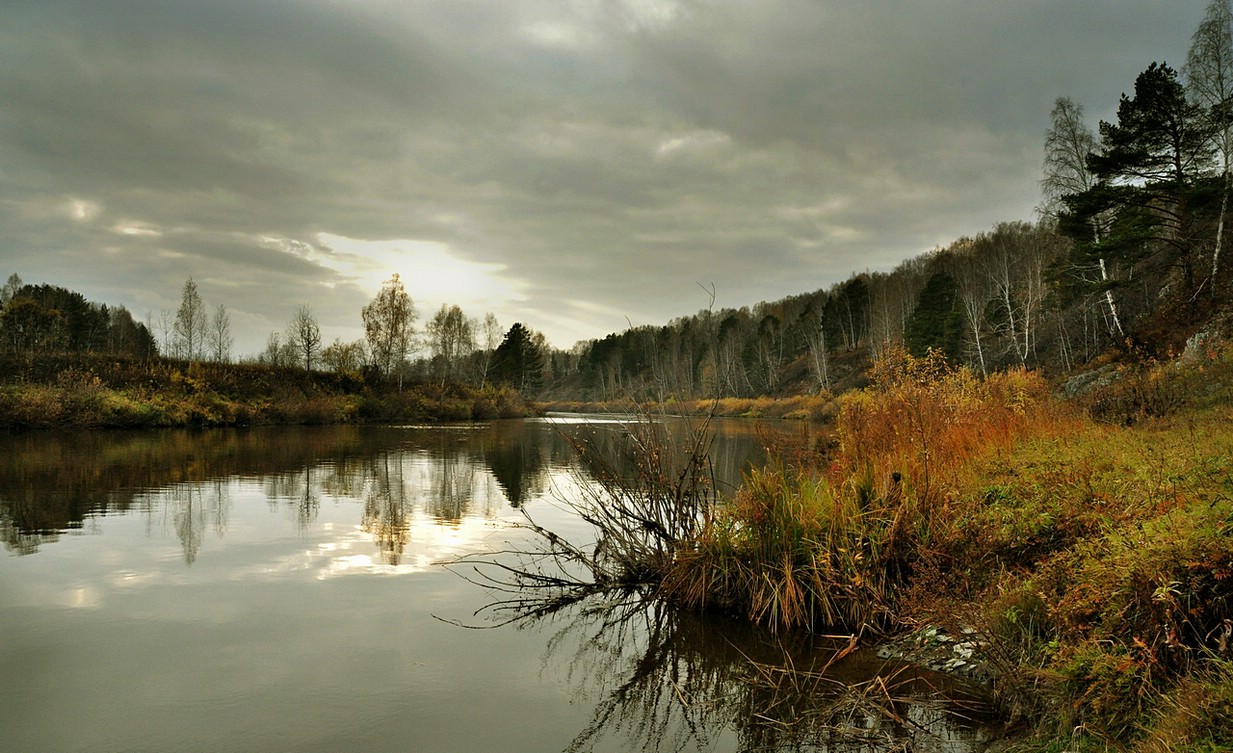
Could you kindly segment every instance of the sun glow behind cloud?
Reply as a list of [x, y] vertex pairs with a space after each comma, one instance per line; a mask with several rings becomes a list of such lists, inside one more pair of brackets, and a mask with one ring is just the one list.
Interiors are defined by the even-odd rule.
[[67, 212], [71, 219], [80, 222], [87, 222], [93, 220], [102, 211], [102, 207], [96, 202], [82, 199], [71, 198], [66, 207]]
[[341, 282], [353, 283], [373, 296], [393, 273], [397, 273], [423, 316], [429, 316], [442, 304], [460, 305], [470, 316], [482, 316], [483, 312], [492, 311], [500, 316], [503, 310], [527, 300], [528, 283], [509, 274], [507, 264], [483, 263], [460, 258], [447, 244], [435, 241], [410, 239], [364, 240], [327, 233], [318, 233], [316, 246], [283, 239], [267, 238], [266, 242], [289, 254], [298, 256], [316, 265], [334, 271]]

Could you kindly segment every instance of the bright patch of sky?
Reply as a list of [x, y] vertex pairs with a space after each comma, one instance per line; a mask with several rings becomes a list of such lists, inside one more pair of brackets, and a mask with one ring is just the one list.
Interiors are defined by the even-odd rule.
[[376, 293], [393, 272], [398, 272], [404, 285], [423, 315], [429, 316], [443, 304], [456, 304], [468, 311], [511, 311], [516, 304], [527, 300], [528, 283], [511, 275], [506, 264], [478, 262], [459, 258], [445, 243], [423, 240], [361, 240], [321, 232], [318, 236], [320, 247], [308, 253], [311, 260], [337, 273], [342, 279], [355, 282], [362, 289]]

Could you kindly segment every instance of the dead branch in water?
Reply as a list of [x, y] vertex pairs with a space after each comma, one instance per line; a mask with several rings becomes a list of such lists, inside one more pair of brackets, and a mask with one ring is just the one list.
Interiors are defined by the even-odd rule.
[[591, 527], [594, 543], [579, 544], [538, 523], [526, 508], [520, 509], [524, 519], [513, 526], [534, 534], [525, 545], [451, 563], [472, 566], [462, 577], [505, 596], [481, 610], [502, 616], [501, 624], [549, 614], [599, 591], [657, 585], [672, 566], [679, 546], [695, 539], [708, 523], [718, 499], [710, 451], [714, 437], [708, 416], [697, 425], [685, 421], [683, 438], [675, 435], [668, 423], [641, 412], [614, 434], [610, 429], [590, 426], [585, 434], [564, 434], [584, 466], [577, 493], [559, 500], [563, 506]]

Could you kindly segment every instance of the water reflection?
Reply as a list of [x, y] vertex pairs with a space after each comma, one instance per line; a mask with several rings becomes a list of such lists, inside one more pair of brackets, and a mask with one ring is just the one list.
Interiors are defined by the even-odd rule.
[[[193, 565], [202, 546], [207, 529], [212, 529], [220, 538], [226, 531], [231, 505], [229, 488], [220, 480], [193, 484], [178, 484], [168, 489], [164, 494], [152, 497], [162, 502], [161, 507], [170, 518], [177, 537], [181, 544], [185, 564]], [[147, 505], [146, 509], [152, 511], [155, 506]]]
[[[576, 696], [595, 704], [590, 720], [565, 750], [572, 752], [590, 751], [618, 744], [626, 750], [663, 751], [730, 749], [753, 752], [841, 751], [845, 753], [913, 750], [958, 753], [983, 749], [988, 739], [978, 720], [988, 716], [984, 701], [970, 689], [940, 676], [928, 676], [908, 667], [872, 660], [845, 641], [801, 633], [773, 635], [746, 623], [678, 610], [633, 590], [600, 595], [522, 624], [527, 627], [547, 618], [559, 625], [549, 644], [548, 659], [561, 660]], [[950, 701], [942, 704], [939, 691], [944, 690]]]
[[[227, 528], [230, 506], [228, 479], [257, 479], [271, 506], [285, 509], [303, 532], [313, 525], [326, 501], [355, 501], [363, 504], [357, 525], [372, 536], [383, 562], [396, 566], [403, 559], [417, 510], [435, 525], [457, 526], [469, 518], [495, 518], [505, 506], [514, 508], [554, 495], [579, 470], [570, 437], [582, 432], [599, 446], [616, 450], [624, 434], [619, 422], [597, 426], [556, 422], [500, 421], [482, 425], [385, 427], [270, 427], [243, 430], [39, 433], [0, 435], [0, 535], [9, 551], [30, 555], [67, 532], [83, 530], [91, 518], [140, 511], [152, 516], [160, 508], [170, 517], [187, 564], [196, 563], [209, 529], [221, 536]], [[759, 460], [762, 444], [753, 428], [735, 423], [719, 436], [713, 448], [724, 485], [734, 486], [746, 465]]]
[[[10, 703], [0, 705], [0, 721], [22, 750], [239, 750], [252, 747], [251, 730], [258, 730], [267, 751], [406, 750], [410, 739], [441, 751], [495, 750], [518, 734], [524, 750], [845, 750], [973, 750], [980, 739], [909, 685], [894, 688], [895, 701], [874, 705], [845, 691], [885, 672], [853, 655], [822, 673], [785, 679], [784, 668], [821, 668], [835, 655], [836, 645], [810, 636], [772, 637], [744, 623], [676, 611], [634, 593], [613, 593], [548, 611], [544, 618], [499, 631], [458, 631], [432, 616], [467, 617], [483, 604], [483, 593], [436, 565], [460, 554], [502, 548], [520, 506], [559, 531], [570, 522], [553, 516], [559, 499], [585, 480], [567, 431], [587, 431], [615, 450], [624, 431], [619, 423], [596, 426], [512, 421], [479, 426], [270, 428], [242, 430], [0, 435], [0, 533], [11, 556], [0, 558], [0, 683]], [[736, 422], [720, 427], [713, 451], [720, 484], [732, 484], [766, 441], [755, 427]], [[463, 705], [479, 720], [502, 719], [498, 728], [455, 721]], [[536, 724], [514, 730], [533, 708]], [[536, 678], [546, 632], [549, 649]]]
[[374, 470], [364, 502], [364, 511], [361, 529], [372, 535], [386, 564], [398, 565], [410, 533], [410, 514], [401, 462], [391, 467], [390, 459], [387, 454]]

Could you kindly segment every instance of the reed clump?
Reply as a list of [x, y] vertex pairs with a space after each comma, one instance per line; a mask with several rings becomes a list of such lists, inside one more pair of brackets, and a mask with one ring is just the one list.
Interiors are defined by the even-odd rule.
[[869, 484], [855, 493], [832, 487], [823, 477], [798, 469], [775, 467], [751, 472], [729, 507], [721, 511], [691, 547], [682, 548], [664, 586], [665, 592], [691, 606], [735, 610], [755, 621], [778, 627], [842, 626], [860, 630], [886, 628], [893, 614], [892, 595], [904, 572], [902, 562], [910, 547], [910, 506], [874, 496]]
[[953, 502], [972, 458], [1002, 451], [1025, 432], [1057, 428], [1067, 417], [1050, 396], [1047, 385], [1040, 376], [1019, 370], [980, 380], [967, 369], [950, 367], [936, 352], [921, 358], [895, 351], [875, 364], [872, 387], [840, 397], [834, 449], [825, 464], [778, 465], [751, 473], [730, 504], [719, 510], [698, 538], [680, 550], [675, 567], [663, 585], [667, 593], [689, 605], [736, 610], [757, 621], [780, 627], [833, 627], [861, 633], [893, 631], [901, 622], [900, 600], [920, 563], [934, 556], [936, 545], [952, 532], [961, 507]]

